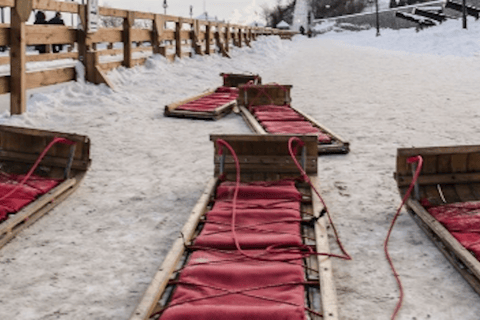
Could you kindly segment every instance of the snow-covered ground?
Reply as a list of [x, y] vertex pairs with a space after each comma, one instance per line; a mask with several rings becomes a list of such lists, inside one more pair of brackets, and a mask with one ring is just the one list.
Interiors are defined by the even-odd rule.
[[[334, 269], [342, 320], [389, 319], [398, 295], [398, 290], [383, 255], [382, 246], [390, 221], [400, 200], [393, 177], [396, 148], [412, 146], [478, 144], [480, 112], [478, 106], [480, 71], [479, 21], [463, 32], [458, 21], [418, 33], [409, 30], [384, 32], [377, 38], [374, 31], [331, 33], [312, 39], [298, 37], [290, 42], [271, 37], [259, 39], [251, 48], [234, 49], [232, 61], [218, 56], [187, 58], [169, 65], [161, 56], [150, 59], [145, 66], [111, 71], [110, 77], [117, 87], [115, 92], [102, 85], [70, 83], [51, 93], [37, 93], [30, 98], [26, 115], [10, 117], [5, 112], [0, 118], [0, 123], [88, 134], [92, 141], [92, 166], [80, 189], [58, 207], [0, 250], [0, 319], [127, 319], [160, 265], [212, 173], [213, 149], [208, 137], [210, 133], [249, 133], [240, 116], [234, 114], [215, 122], [163, 118], [163, 105], [220, 85], [219, 72], [252, 72], [261, 74], [265, 82], [276, 82], [293, 85], [293, 104], [351, 142], [351, 154], [319, 158], [321, 190], [333, 214], [344, 244], [353, 256], [353, 261], [334, 261]], [[398, 319], [408, 320], [477, 319], [480, 312], [480, 299], [407, 215], [402, 214], [390, 241], [390, 250], [405, 287], [406, 299]]]

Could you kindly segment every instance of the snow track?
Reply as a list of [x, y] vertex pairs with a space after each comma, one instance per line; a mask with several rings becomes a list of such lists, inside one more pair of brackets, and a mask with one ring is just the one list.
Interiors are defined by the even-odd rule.
[[[0, 119], [0, 123], [74, 132], [90, 136], [92, 143], [92, 166], [79, 190], [62, 204], [3, 248], [0, 252], [0, 319], [38, 320], [57, 319], [127, 319], [160, 265], [212, 173], [213, 149], [208, 137], [210, 133], [250, 133], [240, 116], [232, 114], [216, 123], [163, 117], [164, 105], [221, 84], [220, 72], [251, 72], [260, 74], [265, 81], [292, 84], [293, 105], [316, 119], [351, 142], [351, 154], [319, 158], [319, 177], [321, 188], [346, 248], [353, 256], [353, 262], [333, 261], [342, 320], [389, 319], [398, 295], [394, 279], [383, 256], [382, 245], [391, 219], [400, 200], [392, 174], [395, 169], [396, 147], [469, 144], [478, 144], [480, 113], [478, 106], [478, 84], [480, 80], [480, 60], [474, 53], [480, 51], [471, 39], [478, 39], [480, 34], [473, 25], [467, 36], [461, 31], [451, 32], [449, 23], [437, 27], [438, 32], [426, 39], [424, 33], [409, 31], [384, 32], [376, 39], [373, 31], [329, 35], [312, 39], [298, 37], [292, 42], [269, 38], [254, 42], [252, 48], [234, 49], [232, 61], [215, 56], [181, 60], [171, 64], [159, 57], [149, 60], [145, 66], [114, 71], [109, 74], [117, 89], [116, 93], [104, 86], [76, 83], [68, 84], [52, 94], [35, 94], [29, 101], [27, 114], [9, 118], [5, 113]], [[476, 320], [480, 311], [480, 299], [407, 215], [403, 214], [399, 219], [389, 246], [391, 254], [405, 287], [406, 299], [398, 320], [454, 319]], [[375, 46], [379, 49], [346, 45], [342, 40]], [[415, 50], [424, 54], [395, 53], [404, 42], [403, 50]], [[429, 55], [439, 50], [451, 56]]]

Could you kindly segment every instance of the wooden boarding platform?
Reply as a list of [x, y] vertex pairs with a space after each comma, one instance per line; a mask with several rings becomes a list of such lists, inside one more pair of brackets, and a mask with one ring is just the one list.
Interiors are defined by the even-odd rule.
[[[445, 5], [445, 9], [446, 8], [461, 12], [463, 11], [463, 3], [458, 1], [456, 1], [448, 0]], [[479, 19], [480, 17], [480, 9], [472, 5], [466, 4], [465, 8], [467, 14], [472, 16], [476, 18], [474, 19]]]
[[397, 11], [395, 15], [398, 19], [399, 18], [416, 23], [417, 23], [418, 27], [421, 28], [427, 27], [436, 26], [436, 25], [435, 21], [428, 17], [428, 18], [423, 15], [419, 15]]
[[[480, 293], [480, 265], [478, 251], [476, 257], [472, 250], [467, 249], [458, 239], [462, 239], [456, 232], [452, 234], [451, 229], [440, 216], [434, 217], [434, 214], [445, 208], [475, 206], [480, 199], [480, 146], [457, 146], [449, 147], [410, 148], [398, 149], [395, 178], [401, 195], [403, 196], [412, 180], [412, 165], [406, 163], [409, 157], [420, 155], [425, 161], [415, 189], [406, 204], [408, 211], [415, 221], [424, 231], [439, 249], [477, 293]], [[476, 228], [478, 233], [478, 226], [470, 221], [471, 227]], [[475, 218], [472, 213], [468, 218]]]
[[290, 93], [293, 86], [289, 85], [267, 84], [265, 85], [253, 85], [240, 86], [239, 96], [237, 101], [241, 114], [245, 121], [252, 131], [258, 134], [272, 134], [260, 122], [253, 113], [251, 107], [268, 105], [281, 106], [287, 105], [304, 120], [319, 130], [319, 133], [325, 135], [329, 141], [319, 141], [318, 146], [318, 155], [329, 154], [345, 154], [349, 152], [349, 142], [347, 142], [338, 135], [307, 114], [292, 106]]
[[[64, 138], [74, 143], [70, 145], [59, 143], [53, 145], [34, 172], [36, 179], [54, 179], [58, 184], [50, 190], [23, 207], [14, 214], [9, 214], [4, 221], [0, 223], [0, 248], [4, 245], [22, 230], [32, 224], [64, 200], [78, 188], [91, 162], [89, 158], [90, 142], [88, 137], [80, 135], [0, 125], [0, 178], [23, 175], [28, 172], [46, 146], [55, 138]], [[0, 204], [7, 205], [4, 199]], [[19, 191], [15, 191], [12, 195], [16, 195]], [[26, 184], [31, 182], [27, 179]]]
[[[229, 90], [226, 88], [235, 88], [239, 85], [249, 83], [247, 82], [261, 83], [261, 79], [258, 75], [248, 74], [226, 74], [222, 73], [221, 75], [223, 79], [223, 87], [206, 91], [200, 94], [165, 106], [164, 115], [170, 117], [174, 117], [209, 120], [217, 120], [229, 114], [236, 105], [236, 90], [234, 89]], [[207, 98], [217, 93], [225, 93], [226, 98], [224, 102], [208, 109], [182, 108], [185, 106]], [[230, 93], [229, 97], [226, 96]]]
[[[219, 156], [217, 142], [220, 138], [230, 144], [237, 154], [240, 163], [242, 184], [255, 183], [278, 183], [278, 179], [286, 179], [300, 176], [299, 172], [288, 152], [288, 141], [291, 136], [281, 135], [212, 135], [211, 139], [215, 145], [214, 165], [215, 163], [214, 176], [208, 183], [206, 189], [193, 209], [189, 218], [141, 300], [131, 315], [130, 320], [151, 319], [161, 319], [169, 312], [184, 312], [179, 305], [168, 306], [176, 297], [176, 292], [186, 290], [182, 274], [187, 269], [193, 272], [189, 264], [198, 262], [193, 257], [198, 256], [198, 238], [207, 227], [211, 217], [212, 207], [217, 205], [222, 183], [220, 177], [226, 177], [226, 181], [235, 181], [236, 170], [233, 157], [229, 152]], [[304, 273], [301, 286], [306, 291], [301, 296], [303, 306], [300, 306], [302, 318], [305, 313], [305, 319], [338, 319], [338, 307], [330, 257], [310, 255], [299, 262]], [[310, 247], [316, 252], [329, 253], [329, 246], [326, 217], [321, 214], [323, 207], [308, 184], [298, 181], [294, 186], [301, 194], [300, 208], [301, 218], [298, 223], [303, 244]], [[318, 185], [317, 174], [317, 136], [300, 136], [305, 145], [299, 158], [312, 182]], [[304, 308], [308, 308], [323, 315], [323, 318], [312, 314]], [[199, 306], [189, 305], [190, 312], [197, 312]], [[261, 319], [256, 316], [248, 319]], [[211, 281], [218, 281], [215, 276]], [[228, 252], [239, 252], [234, 249]], [[221, 251], [227, 252], [228, 248]]]

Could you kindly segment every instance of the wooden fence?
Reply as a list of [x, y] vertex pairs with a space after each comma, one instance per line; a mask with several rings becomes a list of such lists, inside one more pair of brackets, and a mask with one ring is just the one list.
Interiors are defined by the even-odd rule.
[[[177, 58], [188, 57], [194, 53], [200, 55], [209, 55], [217, 52], [228, 58], [231, 46], [247, 46], [259, 36], [266, 35], [277, 35], [283, 38], [290, 38], [296, 33], [269, 28], [254, 27], [191, 19], [166, 15], [100, 7], [99, 15], [123, 21], [120, 28], [101, 28], [96, 32], [87, 34], [84, 30], [58, 25], [28, 25], [27, 22], [34, 9], [45, 11], [63, 12], [77, 15], [82, 26], [86, 26], [86, 6], [71, 2], [62, 2], [51, 0], [0, 0], [0, 7], [11, 7], [11, 24], [0, 24], [0, 46], [10, 48], [10, 56], [0, 57], [0, 65], [10, 64], [10, 75], [0, 76], [0, 94], [11, 92], [11, 114], [23, 114], [26, 110], [26, 90], [34, 88], [76, 80], [75, 66], [71, 66], [32, 72], [27, 72], [27, 62], [51, 61], [63, 59], [81, 60], [85, 66], [87, 82], [110, 84], [104, 73], [119, 66], [131, 67], [144, 63], [150, 54], [161, 54], [171, 61]], [[27, 46], [43, 45], [50, 46], [55, 44], [63, 44], [69, 46], [69, 52], [53, 53], [46, 53], [35, 55], [26, 55]], [[149, 21], [150, 27], [136, 27], [135, 20]]]

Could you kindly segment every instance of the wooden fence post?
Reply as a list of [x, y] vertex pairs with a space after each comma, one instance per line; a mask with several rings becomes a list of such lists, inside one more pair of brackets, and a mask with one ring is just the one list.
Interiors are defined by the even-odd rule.
[[243, 32], [242, 27], [239, 27], [238, 30], [237, 46], [238, 47], [242, 48], [242, 42]]
[[153, 48], [152, 49], [154, 54], [160, 54], [160, 36], [162, 33], [164, 27], [163, 22], [158, 14], [155, 14], [154, 17], [153, 21], [152, 40], [152, 44]]
[[132, 28], [134, 24], [135, 19], [134, 12], [130, 11], [128, 11], [127, 16], [124, 20], [123, 27], [123, 43], [124, 49], [123, 47], [124, 56], [123, 65], [128, 68], [129, 68], [133, 67], [132, 46]]
[[176, 23], [175, 37], [176, 47], [176, 56], [180, 58], [182, 58], [182, 45], [181, 32], [183, 23], [181, 18], [180, 17]]
[[230, 48], [230, 39], [231, 35], [230, 30], [230, 24], [227, 24], [225, 28], [225, 42], [224, 47], [226, 52], [228, 53]]
[[191, 25], [191, 39], [192, 49], [194, 50], [195, 54], [202, 55], [203, 55], [202, 47], [200, 42], [198, 36], [200, 33], [200, 27], [199, 20], [193, 20], [193, 22]]
[[32, 11], [33, 4], [33, 0], [15, 0], [15, 8], [12, 8], [11, 12], [10, 55], [11, 76], [10, 81], [11, 98], [10, 109], [11, 115], [24, 113], [26, 110], [27, 101], [26, 90], [27, 85], [26, 62], [26, 27], [25, 23], [28, 19]]
[[206, 33], [205, 37], [206, 45], [206, 54], [209, 55], [211, 54], [211, 42], [212, 40], [211, 24], [209, 21], [206, 26]]

